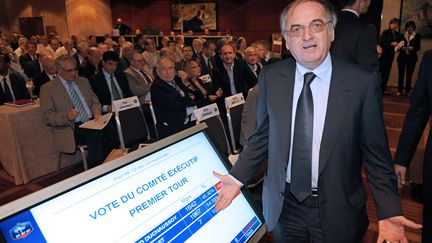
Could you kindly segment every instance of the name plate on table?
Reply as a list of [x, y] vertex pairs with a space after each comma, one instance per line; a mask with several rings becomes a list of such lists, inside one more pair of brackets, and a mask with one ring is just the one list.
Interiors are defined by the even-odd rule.
[[199, 122], [201, 122], [212, 117], [216, 116], [220, 114], [217, 106], [216, 103], [214, 103], [198, 109], [195, 109], [193, 112], [196, 118]]
[[114, 112], [118, 112], [129, 109], [137, 107], [140, 107], [140, 104], [138, 99], [137, 96], [133, 96], [133, 97], [126, 98], [124, 99], [116, 100], [112, 102], [112, 111]]
[[205, 74], [207, 75], [204, 75], [198, 78], [200, 79], [204, 82], [202, 83], [207, 83], [212, 82], [211, 76], [209, 74]]
[[227, 109], [228, 109], [241, 105], [245, 103], [245, 100], [242, 93], [238, 93], [238, 94], [231, 96], [225, 98], [225, 105]]

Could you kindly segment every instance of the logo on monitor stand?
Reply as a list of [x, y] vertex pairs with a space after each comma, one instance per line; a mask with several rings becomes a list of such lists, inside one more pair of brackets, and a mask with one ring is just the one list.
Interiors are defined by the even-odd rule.
[[23, 223], [18, 223], [9, 231], [12, 238], [14, 240], [22, 239], [26, 237], [32, 232], [33, 232], [33, 228], [30, 222], [28, 221]]

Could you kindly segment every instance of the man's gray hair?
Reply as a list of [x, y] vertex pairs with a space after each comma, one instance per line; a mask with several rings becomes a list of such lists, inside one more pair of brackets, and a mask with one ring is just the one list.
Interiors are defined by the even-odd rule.
[[70, 61], [76, 64], [76, 63], [75, 59], [71, 56], [67, 54], [62, 54], [64, 55], [59, 56], [55, 61], [57, 67], [59, 68], [63, 68], [65, 63], [68, 61]]
[[335, 28], [337, 21], [337, 16], [334, 7], [331, 3], [326, 0], [296, 0], [292, 2], [288, 5], [288, 6], [284, 8], [280, 16], [280, 21], [281, 33], [284, 38], [286, 38], [287, 30], [288, 32], [287, 25], [287, 17], [289, 10], [303, 3], [308, 2], [315, 2], [322, 5], [324, 8], [325, 15], [327, 16], [329, 23], [333, 29]]

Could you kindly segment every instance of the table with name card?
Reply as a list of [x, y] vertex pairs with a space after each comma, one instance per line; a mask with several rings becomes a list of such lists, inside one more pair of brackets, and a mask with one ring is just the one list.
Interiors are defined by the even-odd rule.
[[[6, 105], [0, 106], [0, 161], [5, 171], [14, 178], [15, 185], [25, 184], [34, 179], [53, 172], [57, 170], [60, 156], [60, 153], [55, 150], [54, 141], [51, 133], [51, 129], [44, 124], [41, 116], [39, 103], [36, 103], [31, 105], [22, 107], [14, 107]], [[61, 167], [65, 167], [77, 162], [80, 160], [80, 155], [62, 155]]]

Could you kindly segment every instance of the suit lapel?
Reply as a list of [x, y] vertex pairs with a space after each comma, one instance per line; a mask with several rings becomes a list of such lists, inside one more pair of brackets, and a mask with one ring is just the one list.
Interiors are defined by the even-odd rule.
[[332, 71], [330, 88], [325, 123], [321, 143], [319, 161], [319, 172], [320, 174], [326, 164], [338, 138], [338, 137], [342, 131], [341, 127], [346, 113], [351, 103], [350, 101], [351, 89], [351, 83], [349, 80], [350, 74], [343, 69], [343, 64], [333, 60], [332, 58]]
[[52, 80], [55, 83], [56, 87], [57, 92], [58, 90], [58, 95], [64, 99], [65, 103], [69, 104], [72, 108], [74, 105], [71, 99], [69, 94], [66, 90], [64, 86], [59, 78], [56, 78]]

